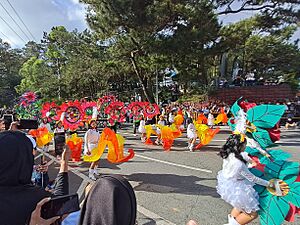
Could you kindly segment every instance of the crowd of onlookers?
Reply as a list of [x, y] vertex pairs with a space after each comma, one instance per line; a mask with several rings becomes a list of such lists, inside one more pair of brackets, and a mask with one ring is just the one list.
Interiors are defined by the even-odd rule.
[[[42, 218], [41, 213], [42, 207], [52, 198], [59, 196], [64, 196], [69, 194], [69, 182], [68, 173], [69, 149], [67, 145], [60, 158], [60, 169], [56, 178], [51, 183], [47, 173], [48, 167], [47, 162], [43, 160], [39, 163], [34, 162], [34, 158], [37, 152], [35, 141], [29, 136], [17, 128], [17, 122], [13, 122], [10, 126], [9, 131], [5, 131], [4, 121], [1, 118], [5, 114], [14, 112], [10, 109], [0, 109], [0, 151], [1, 156], [0, 171], [0, 212], [1, 224], [10, 225], [40, 225], [61, 224], [65, 225], [74, 224], [92, 224], [97, 225], [108, 224], [117, 225], [121, 224], [132, 225], [136, 224], [136, 201], [133, 189], [126, 179], [119, 176], [110, 175], [102, 176], [92, 185], [88, 185], [86, 189], [86, 196], [82, 203], [79, 211], [64, 216], [62, 215], [47, 219]], [[189, 118], [197, 118], [198, 113], [218, 115], [222, 109], [229, 114], [230, 109], [230, 105], [217, 100], [210, 100], [196, 103], [189, 102], [165, 104], [161, 106], [161, 114], [168, 115], [174, 111], [179, 109], [189, 114]], [[286, 112], [284, 118], [286, 121], [286, 128], [295, 127], [299, 125], [296, 119], [300, 116], [300, 99], [290, 100], [267, 102], [261, 101], [256, 104], [282, 104], [286, 105]], [[189, 224], [197, 224], [191, 220]]]
[[217, 86], [221, 88], [227, 88], [233, 86], [252, 86], [263, 85], [267, 86], [274, 85], [279, 85], [285, 83], [283, 76], [279, 76], [276, 78], [267, 78], [267, 79], [262, 76], [258, 76], [255, 71], [250, 71], [252, 72], [249, 72], [244, 75], [240, 73], [238, 73], [236, 77], [230, 82], [225, 78], [223, 77], [219, 78]]

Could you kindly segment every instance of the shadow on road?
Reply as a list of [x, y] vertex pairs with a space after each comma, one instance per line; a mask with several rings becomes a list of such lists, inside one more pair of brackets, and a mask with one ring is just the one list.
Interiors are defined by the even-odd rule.
[[207, 180], [217, 180], [214, 178], [201, 178], [194, 176], [183, 176], [172, 174], [155, 174], [138, 173], [130, 175], [126, 175], [126, 178], [130, 181], [134, 181], [139, 183], [134, 187], [135, 191], [141, 191], [161, 193], [178, 193], [190, 195], [200, 195], [209, 196], [217, 198], [221, 197], [217, 193], [215, 188], [199, 184], [199, 182]]

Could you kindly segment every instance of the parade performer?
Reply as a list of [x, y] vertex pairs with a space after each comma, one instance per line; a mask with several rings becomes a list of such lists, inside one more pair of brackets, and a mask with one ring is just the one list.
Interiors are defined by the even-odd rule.
[[145, 120], [143, 116], [142, 115], [140, 122], [138, 130], [141, 135], [141, 139], [142, 143], [145, 143], [146, 139], [146, 133], [145, 124]]
[[174, 123], [174, 119], [177, 114], [177, 110], [175, 107], [174, 110], [173, 108], [169, 114], [168, 121], [170, 125]]
[[[47, 117], [43, 117], [42, 119], [42, 123], [39, 125], [39, 128], [45, 128], [49, 131], [47, 132], [52, 132], [52, 130], [50, 124], [48, 123], [48, 119]], [[50, 141], [49, 143], [44, 145], [42, 150], [46, 152], [49, 152]]]
[[222, 106], [221, 111], [216, 118], [215, 122], [213, 122], [217, 125], [220, 123], [222, 123], [222, 125], [226, 125], [228, 121], [228, 118], [226, 113], [225, 112], [224, 108]]
[[158, 124], [159, 126], [157, 126], [156, 130], [157, 136], [157, 140], [156, 138], [155, 144], [158, 145], [162, 144], [161, 133], [160, 126], [167, 126], [166, 125], [166, 121], [164, 117], [164, 115], [160, 115], [159, 118]]
[[194, 123], [193, 125], [193, 120], [190, 118], [188, 118], [187, 121], [188, 126], [187, 129], [188, 144], [188, 148], [191, 153], [194, 149], [194, 147], [197, 137], [196, 129]]
[[64, 130], [63, 124], [61, 120], [60, 120], [56, 122], [56, 125], [54, 131], [55, 135], [57, 133], [65, 133], [65, 128]]
[[[232, 151], [236, 153], [231, 158], [238, 156], [237, 151], [246, 151], [241, 154], [244, 160], [255, 162], [249, 170], [254, 175], [264, 180], [268, 180], [272, 187], [254, 184], [253, 188], [258, 194], [259, 209], [255, 213], [251, 213], [253, 217], [260, 216], [260, 223], [263, 225], [279, 225], [285, 221], [293, 222], [296, 214], [300, 212], [300, 199], [299, 195], [300, 189], [300, 167], [299, 163], [286, 161], [291, 155], [279, 149], [275, 150], [267, 149], [275, 145], [273, 144], [280, 139], [280, 132], [277, 125], [285, 111], [285, 106], [279, 105], [257, 105], [254, 103], [250, 103], [240, 98], [235, 102], [231, 108], [231, 112], [233, 116], [227, 123], [233, 131], [234, 136], [241, 135], [241, 137], [236, 139], [225, 148], [229, 150], [224, 153], [222, 158], [227, 158], [227, 168], [233, 163], [229, 164], [230, 158], [230, 154]], [[226, 182], [228, 186], [232, 182], [228, 181], [228, 174], [223, 180], [221, 174], [227, 174], [223, 169], [218, 176], [218, 185], [219, 189], [224, 189], [218, 193], [223, 193], [224, 196], [228, 195], [227, 199], [236, 198], [232, 193], [238, 192], [235, 190], [236, 185], [226, 192]], [[239, 214], [234, 209], [230, 217], [229, 215], [230, 224], [246, 224], [252, 220], [251, 217], [247, 219], [248, 213]], [[238, 189], [241, 191], [247, 190], [246, 187]], [[226, 171], [234, 171], [234, 169], [229, 169]], [[249, 196], [252, 192], [248, 190]], [[225, 164], [226, 160], [224, 160], [223, 168]], [[244, 143], [242, 147], [240, 143]], [[241, 199], [239, 202], [243, 202]]]
[[223, 164], [222, 169], [218, 174], [218, 182], [217, 191], [225, 201], [233, 206], [233, 208], [228, 218], [228, 225], [243, 225], [249, 223], [258, 217], [258, 212], [260, 209], [259, 196], [257, 192], [253, 187], [256, 184], [276, 190], [278, 188], [283, 192], [286, 191], [287, 187], [283, 181], [279, 181], [279, 187], [276, 186], [274, 182], [261, 179], [252, 174], [247, 167], [247, 163], [252, 162], [249, 156], [244, 152], [247, 142], [243, 134], [232, 134], [227, 140], [225, 144], [222, 148], [219, 154], [223, 159]]
[[208, 120], [202, 111], [197, 118], [197, 124], [207, 124]]
[[[96, 122], [97, 114], [97, 110], [95, 107], [93, 110], [93, 116], [91, 120], [89, 122], [89, 128], [84, 137], [84, 155], [86, 155], [90, 156], [92, 153], [93, 149], [97, 147], [98, 145], [100, 134], [97, 130], [97, 120]], [[97, 169], [99, 161], [99, 160], [91, 162], [89, 169], [89, 178], [93, 180], [97, 180], [96, 179], [95, 175], [99, 175]]]
[[56, 126], [54, 130], [54, 143], [55, 153], [58, 159], [60, 159], [60, 155], [62, 154], [64, 146], [65, 146], [65, 130], [63, 126], [63, 122], [62, 122], [64, 119], [64, 113], [62, 113], [59, 121], [56, 122]]
[[207, 125], [212, 128], [214, 125], [214, 117], [211, 111], [208, 115]]

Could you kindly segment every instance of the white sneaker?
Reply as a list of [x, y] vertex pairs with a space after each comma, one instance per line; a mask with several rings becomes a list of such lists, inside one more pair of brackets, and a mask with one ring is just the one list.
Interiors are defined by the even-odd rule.
[[94, 174], [94, 169], [89, 169], [89, 177], [88, 175], [89, 179], [90, 179], [94, 181], [96, 181], [96, 178]]
[[189, 147], [189, 151], [192, 152], [193, 152], [194, 148], [194, 145], [192, 143]]
[[190, 145], [192, 144], [188, 143], [187, 149], [190, 149]]
[[160, 145], [159, 141], [156, 140], [155, 143], [156, 145]]
[[98, 170], [96, 169], [94, 169], [93, 174], [97, 176], [100, 176], [100, 174]]

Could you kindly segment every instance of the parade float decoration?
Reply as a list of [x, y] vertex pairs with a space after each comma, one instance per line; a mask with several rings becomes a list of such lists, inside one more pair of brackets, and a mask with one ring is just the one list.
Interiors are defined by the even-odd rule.
[[229, 120], [228, 123], [232, 130], [240, 132], [246, 134], [247, 144], [246, 151], [256, 164], [250, 171], [257, 176], [269, 181], [278, 182], [281, 180], [290, 187], [288, 191], [282, 192], [279, 188], [275, 190], [258, 185], [253, 186], [259, 194], [260, 209], [259, 212], [261, 225], [265, 225], [269, 224], [278, 225], [282, 224], [284, 220], [292, 222], [296, 214], [300, 212], [300, 164], [296, 162], [290, 162], [286, 160], [291, 156], [281, 150], [269, 149], [275, 146], [275, 142], [280, 139], [280, 132], [277, 125], [285, 111], [286, 107], [281, 105], [258, 105], [245, 101], [240, 98], [232, 106], [231, 111], [234, 117]]
[[125, 156], [124, 153], [124, 146], [125, 140], [121, 135], [117, 134], [112, 130], [108, 128], [104, 128], [104, 129], [99, 139], [98, 146], [91, 151], [91, 155], [85, 155], [83, 158], [84, 161], [89, 162], [94, 162], [99, 160], [103, 154], [104, 150], [108, 147], [108, 151], [107, 158], [109, 162], [114, 163], [121, 163], [126, 162], [133, 158], [134, 156], [134, 151], [131, 149], [128, 150], [129, 155]]

